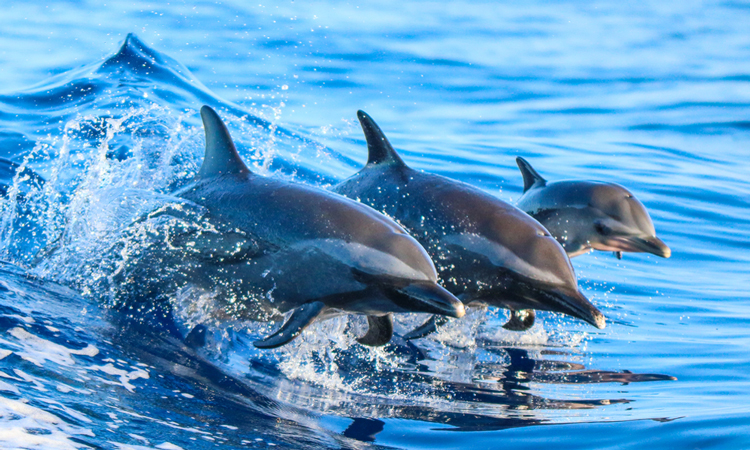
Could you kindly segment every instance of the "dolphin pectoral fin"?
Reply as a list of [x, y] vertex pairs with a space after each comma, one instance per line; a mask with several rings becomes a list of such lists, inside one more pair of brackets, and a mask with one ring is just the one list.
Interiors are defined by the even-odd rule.
[[622, 252], [620, 251], [617, 251], [613, 252], [615, 257], [619, 260], [623, 259], [622, 258]]
[[183, 341], [186, 346], [193, 348], [199, 348], [205, 346], [206, 340], [206, 334], [207, 330], [206, 325], [198, 324], [190, 331]]
[[438, 327], [448, 322], [448, 318], [444, 316], [438, 315], [433, 315], [422, 325], [407, 333], [402, 337], [407, 340], [422, 338], [436, 331], [437, 331]]
[[359, 110], [357, 115], [366, 138], [368, 149], [368, 159], [367, 166], [383, 164], [392, 164], [400, 166], [407, 166], [393, 148], [388, 140], [382, 131], [372, 118], [366, 112]]
[[369, 327], [367, 333], [363, 336], [357, 339], [358, 342], [367, 346], [381, 346], [387, 344], [390, 340], [393, 334], [393, 317], [391, 313], [381, 316], [368, 315], [367, 318]]
[[540, 175], [536, 171], [525, 159], [521, 157], [517, 157], [516, 160], [518, 166], [522, 174], [524, 183], [524, 193], [533, 187], [542, 187], [546, 185], [546, 180]]
[[528, 309], [524, 310], [511, 310], [511, 316], [507, 323], [502, 326], [505, 329], [512, 331], [525, 331], [531, 328], [535, 322], [535, 311], [532, 309]]
[[300, 333], [316, 319], [326, 307], [322, 302], [317, 301], [315, 302], [307, 303], [295, 309], [290, 318], [283, 324], [279, 330], [267, 337], [253, 342], [253, 345], [257, 348], [266, 349], [279, 347], [288, 343], [300, 335]]

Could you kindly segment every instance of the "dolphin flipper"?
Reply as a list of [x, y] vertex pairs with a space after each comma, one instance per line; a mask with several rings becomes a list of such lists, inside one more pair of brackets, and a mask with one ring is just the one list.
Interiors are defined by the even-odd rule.
[[525, 310], [511, 310], [511, 316], [507, 323], [503, 325], [503, 328], [512, 331], [525, 331], [529, 329], [534, 325], [535, 319], [535, 311], [532, 309], [527, 309]]
[[380, 316], [367, 315], [367, 318], [369, 327], [367, 333], [363, 336], [357, 339], [358, 342], [367, 346], [381, 346], [387, 344], [390, 340], [393, 334], [393, 317], [391, 313]]
[[522, 174], [524, 183], [524, 193], [533, 187], [541, 187], [546, 185], [546, 181], [525, 159], [521, 157], [517, 157], [516, 160], [518, 166]]
[[295, 309], [289, 319], [283, 324], [279, 330], [267, 337], [253, 342], [253, 345], [257, 348], [266, 349], [279, 347], [288, 343], [300, 335], [300, 333], [316, 319], [321, 313], [325, 309], [325, 305], [319, 301], [307, 303]]
[[433, 315], [422, 325], [407, 333], [402, 337], [406, 340], [416, 339], [424, 337], [436, 331], [439, 326], [443, 325], [449, 321], [445, 316]]

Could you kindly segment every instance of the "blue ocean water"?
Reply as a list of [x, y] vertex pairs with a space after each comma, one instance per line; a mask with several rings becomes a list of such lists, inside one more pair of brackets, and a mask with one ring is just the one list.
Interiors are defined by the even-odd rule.
[[[241, 3], [60, 2], [46, 5], [6, 1], [0, 16], [0, 154], [42, 175], [45, 185], [17, 176], [0, 208], [0, 428], [1, 448], [207, 449], [212, 448], [536, 448], [547, 444], [580, 448], [750, 448], [750, 298], [748, 294], [750, 99], [750, 7], [742, 2], [529, 2], [525, 4], [393, 2], [364, 4], [330, 1], [248, 5]], [[212, 332], [207, 347], [196, 350], [123, 321], [97, 288], [113, 271], [103, 256], [135, 218], [169, 199], [171, 190], [194, 174], [203, 156], [203, 135], [197, 110], [207, 103], [226, 119], [242, 155], [258, 173], [326, 187], [356, 172], [367, 158], [355, 111], [367, 110], [412, 167], [466, 181], [512, 203], [523, 187], [514, 157], [526, 157], [547, 179], [585, 178], [617, 182], [629, 188], [649, 209], [658, 233], [674, 252], [668, 261], [649, 255], [593, 253], [572, 260], [584, 291], [609, 319], [608, 327], [599, 331], [567, 318], [541, 313], [534, 328], [522, 334], [503, 330], [504, 311], [474, 311], [430, 339], [370, 350], [354, 343], [359, 319], [341, 319], [315, 324], [289, 347], [258, 352], [248, 343], [268, 327], [242, 324]], [[173, 300], [189, 319], [195, 295], [180, 292]], [[423, 319], [419, 316], [398, 317], [397, 334]]]

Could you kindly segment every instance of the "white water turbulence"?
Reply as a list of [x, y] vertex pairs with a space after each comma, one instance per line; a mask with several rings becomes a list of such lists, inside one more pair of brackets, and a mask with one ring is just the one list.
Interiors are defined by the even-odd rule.
[[[259, 174], [327, 187], [362, 165], [311, 139], [311, 133], [289, 131], [277, 123], [278, 117], [261, 118], [259, 112], [217, 98], [177, 61], [150, 48], [130, 34], [118, 51], [99, 62], [57, 75], [27, 90], [0, 97], [0, 125], [24, 128], [14, 137], [18, 152], [5, 155], [21, 165], [6, 181], [7, 191], [0, 204], [0, 273], [0, 446], [7, 448], [268, 448], [368, 448], [388, 424], [407, 419], [418, 430], [489, 431], [537, 425], [666, 418], [647, 396], [634, 402], [618, 390], [621, 383], [668, 382], [674, 377], [623, 368], [589, 369], [588, 327], [563, 317], [541, 312], [535, 326], [522, 334], [501, 329], [508, 315], [496, 309], [470, 308], [463, 320], [454, 320], [426, 339], [406, 341], [400, 337], [427, 319], [423, 314], [398, 315], [393, 342], [376, 349], [356, 343], [366, 327], [363, 317], [338, 317], [312, 325], [290, 344], [274, 350], [256, 350], [251, 342], [277, 329], [279, 322], [213, 320], [217, 293], [193, 287], [132, 298], [145, 280], [121, 276], [141, 258], [147, 258], [149, 244], [186, 230], [221, 232], [205, 221], [201, 207], [171, 194], [193, 178], [203, 158], [204, 140], [197, 109], [203, 104], [214, 106], [225, 120], [244, 160]], [[199, 346], [183, 341], [198, 324], [205, 327]], [[157, 266], [144, 273], [148, 277], [168, 277], [175, 268]], [[23, 117], [22, 123], [6, 118], [12, 113]]]

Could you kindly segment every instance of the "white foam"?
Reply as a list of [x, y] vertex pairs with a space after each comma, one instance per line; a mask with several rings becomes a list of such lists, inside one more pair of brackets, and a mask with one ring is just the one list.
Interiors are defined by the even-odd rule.
[[156, 446], [157, 449], [170, 450], [184, 450], [183, 448], [174, 444], [168, 442], [164, 442]]
[[[13, 400], [0, 396], [0, 448], [68, 450], [81, 449], [81, 444], [69, 440], [76, 436], [95, 436], [91, 430], [76, 426], [70, 425], [57, 416], [30, 405], [24, 400]], [[34, 430], [44, 430], [46, 433], [39, 433]]]
[[7, 331], [10, 335], [23, 342], [24, 346], [23, 350], [15, 352], [22, 358], [40, 367], [46, 360], [64, 366], [72, 366], [76, 363], [72, 355], [79, 355], [92, 357], [98, 354], [99, 350], [94, 346], [89, 344], [86, 348], [79, 350], [71, 349], [44, 339], [29, 332], [22, 328], [17, 327]]
[[0, 380], [0, 391], [11, 392], [15, 393], [15, 394], [20, 396], [20, 392], [17, 387], [11, 384], [4, 381]]
[[[149, 379], [149, 373], [139, 368], [132, 371], [117, 368], [111, 362], [102, 366], [89, 366], [88, 369], [103, 372], [110, 375], [118, 376], [121, 385], [130, 392], [135, 392], [135, 386], [129, 382], [140, 378]], [[108, 384], [115, 384], [108, 380], [102, 380]]]

